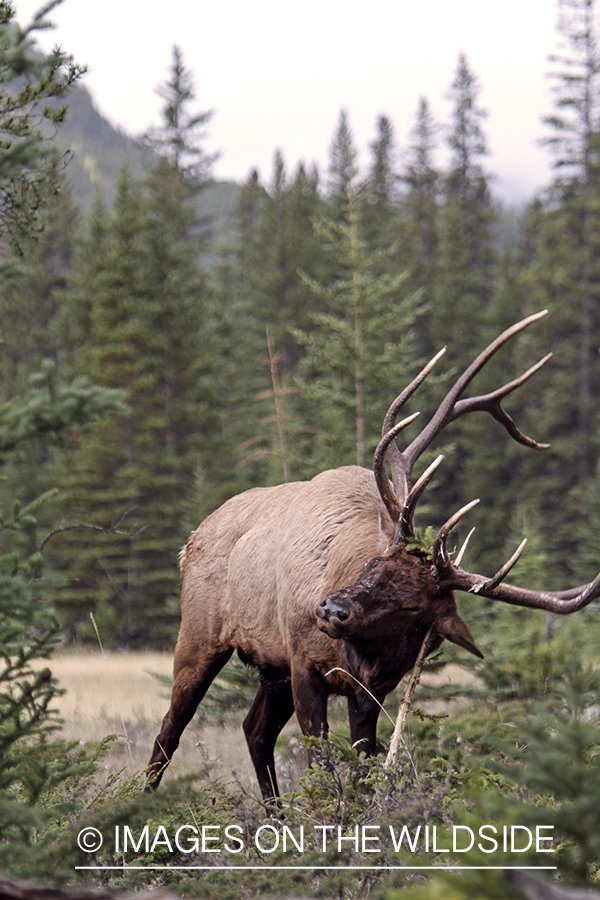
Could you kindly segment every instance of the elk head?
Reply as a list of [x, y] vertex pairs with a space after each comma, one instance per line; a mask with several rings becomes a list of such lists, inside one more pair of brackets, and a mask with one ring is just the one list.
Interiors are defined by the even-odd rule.
[[357, 580], [351, 585], [328, 596], [316, 607], [318, 627], [332, 638], [342, 638], [351, 644], [376, 643], [418, 625], [425, 629], [432, 626], [440, 638], [444, 637], [482, 658], [482, 653], [477, 649], [467, 626], [458, 614], [452, 591], [439, 591], [427, 560], [423, 555], [407, 551], [403, 546], [393, 545], [386, 553], [370, 560]]
[[[353, 584], [328, 596], [316, 608], [318, 627], [331, 637], [343, 639], [350, 644], [372, 642], [411, 630], [423, 632], [431, 627], [437, 638], [430, 646], [433, 650], [446, 638], [482, 658], [467, 626], [457, 613], [453, 591], [458, 590], [525, 607], [542, 609], [560, 614], [568, 614], [584, 607], [600, 594], [600, 574], [592, 583], [562, 592], [540, 592], [523, 589], [504, 583], [504, 579], [521, 555], [526, 541], [491, 579], [467, 572], [460, 565], [468, 538], [453, 563], [446, 549], [447, 537], [456, 524], [478, 501], [473, 501], [453, 515], [440, 530], [434, 542], [430, 558], [421, 552], [407, 549], [408, 542], [414, 539], [413, 517], [417, 503], [444, 457], [440, 455], [411, 487], [411, 475], [415, 462], [444, 427], [464, 414], [479, 410], [488, 412], [503, 425], [514, 440], [536, 450], [549, 447], [523, 435], [501, 405], [503, 398], [527, 381], [551, 357], [550, 353], [518, 378], [489, 394], [461, 399], [466, 387], [496, 351], [512, 337], [548, 312], [544, 311], [520, 321], [504, 332], [481, 353], [454, 384], [428, 423], [404, 451], [400, 451], [396, 443], [398, 434], [417, 417], [417, 413], [396, 424], [398, 413], [429, 373], [446, 348], [436, 355], [394, 401], [385, 416], [381, 440], [374, 455], [374, 474], [381, 497], [396, 528], [394, 540], [386, 553], [369, 561], [363, 572]], [[388, 479], [385, 467], [386, 457], [391, 465], [392, 484]]]

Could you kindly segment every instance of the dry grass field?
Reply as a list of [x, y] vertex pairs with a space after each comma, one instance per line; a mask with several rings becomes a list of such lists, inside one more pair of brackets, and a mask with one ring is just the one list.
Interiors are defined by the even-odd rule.
[[[64, 723], [62, 737], [68, 741], [97, 742], [109, 735], [119, 735], [104, 763], [109, 772], [122, 772], [125, 779], [144, 770], [162, 719], [168, 707], [168, 689], [155, 678], [153, 674], [172, 676], [172, 653], [144, 652], [127, 653], [91, 651], [56, 654], [50, 664], [53, 674], [66, 693], [55, 702]], [[209, 766], [211, 775], [227, 783], [238, 781], [249, 791], [256, 793], [255, 778], [241, 728], [241, 721], [245, 712], [231, 713], [225, 726], [202, 724], [195, 718], [186, 730], [165, 779]], [[305, 765], [304, 753], [298, 746], [294, 752], [284, 753], [277, 763], [283, 791], [294, 786]], [[447, 666], [436, 676], [424, 676], [423, 681], [440, 682], [473, 680], [470, 674], [456, 666]], [[295, 716], [286, 727], [280, 741], [285, 746], [299, 731]], [[337, 697], [331, 704], [345, 720], [344, 700]], [[398, 701], [390, 698], [389, 710], [394, 717]], [[436, 704], [436, 712], [442, 711], [443, 704]]]
[[[97, 742], [111, 733], [119, 736], [104, 763], [111, 772], [122, 770], [125, 778], [144, 770], [162, 719], [168, 708], [168, 689], [154, 677], [153, 672], [171, 677], [173, 660], [172, 653], [145, 652], [125, 653], [99, 652], [55, 654], [50, 664], [53, 675], [65, 692], [55, 703], [64, 722], [62, 737], [68, 741]], [[232, 721], [223, 727], [199, 724], [195, 719], [187, 728], [169, 771], [165, 777], [198, 769], [208, 762], [214, 775], [228, 781], [232, 780], [232, 770], [248, 788], [252, 783], [252, 771], [241, 729], [241, 715], [239, 722]]]

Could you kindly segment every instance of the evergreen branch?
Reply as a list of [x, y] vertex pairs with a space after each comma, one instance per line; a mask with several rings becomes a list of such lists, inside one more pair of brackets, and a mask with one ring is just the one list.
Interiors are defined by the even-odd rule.
[[147, 527], [146, 525], [136, 529], [123, 530], [118, 527], [121, 523], [136, 507], [132, 507], [121, 515], [118, 519], [109, 526], [105, 526], [95, 523], [90, 523], [82, 522], [63, 525], [50, 531], [44, 538], [38, 547], [36, 551], [39, 555], [48, 541], [58, 534], [64, 533], [76, 529], [85, 528], [97, 531], [104, 534], [112, 534], [132, 538], [136, 537], [144, 531]]

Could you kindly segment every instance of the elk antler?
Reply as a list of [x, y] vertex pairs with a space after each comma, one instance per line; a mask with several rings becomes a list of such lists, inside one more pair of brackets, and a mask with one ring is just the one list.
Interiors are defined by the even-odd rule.
[[417, 412], [392, 427], [387, 433], [383, 435], [375, 451], [374, 458], [374, 472], [379, 491], [393, 522], [399, 521], [402, 510], [385, 472], [385, 456], [395, 438], [405, 427], [413, 422], [421, 414]]
[[525, 539], [510, 558], [492, 578], [470, 573], [451, 562], [446, 549], [446, 541], [449, 533], [461, 518], [479, 501], [475, 500], [457, 512], [442, 526], [435, 540], [433, 551], [433, 565], [439, 590], [461, 590], [522, 607], [541, 609], [562, 615], [570, 614], [581, 609], [600, 596], [600, 574], [590, 583], [560, 592], [543, 592], [520, 588], [509, 584], [504, 584], [503, 580], [518, 560], [526, 543]]
[[[400, 410], [427, 376], [445, 350], [440, 351], [421, 371], [392, 403], [384, 420], [381, 440], [374, 457], [375, 476], [382, 498], [397, 528], [394, 543], [404, 543], [413, 532], [414, 510], [421, 495], [441, 461], [439, 456], [411, 489], [412, 469], [416, 461], [448, 423], [467, 413], [479, 410], [487, 411], [504, 426], [514, 440], [534, 449], [546, 449], [549, 445], [540, 443], [524, 435], [501, 405], [501, 400], [528, 380], [553, 354], [547, 355], [518, 378], [488, 394], [460, 400], [461, 395], [474, 377], [497, 351], [512, 337], [548, 312], [544, 310], [520, 321], [503, 332], [475, 359], [449, 391], [428, 423], [402, 453], [393, 440], [401, 429], [394, 425]], [[385, 470], [386, 453], [391, 466], [393, 489], [390, 485]], [[410, 423], [403, 420], [402, 427]]]

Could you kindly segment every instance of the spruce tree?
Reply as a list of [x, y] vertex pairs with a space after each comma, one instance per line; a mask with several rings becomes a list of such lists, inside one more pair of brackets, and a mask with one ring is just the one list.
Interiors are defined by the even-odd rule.
[[200, 187], [209, 179], [213, 163], [218, 158], [218, 154], [208, 155], [201, 144], [206, 134], [206, 129], [214, 114], [213, 110], [194, 112], [190, 111], [190, 104], [194, 103], [196, 96], [193, 73], [186, 67], [181, 49], [175, 44], [172, 48], [172, 56], [168, 80], [157, 88], [157, 93], [164, 102], [161, 111], [162, 120], [160, 125], [149, 129], [142, 138], [143, 142], [160, 156], [168, 161], [183, 177], [187, 183]]
[[549, 130], [543, 141], [552, 152], [556, 175], [548, 193], [529, 210], [523, 253], [522, 290], [531, 297], [530, 305], [551, 310], [545, 325], [547, 343], [555, 353], [552, 362], [540, 376], [539, 414], [551, 445], [543, 476], [536, 479], [537, 501], [548, 524], [548, 540], [569, 574], [577, 570], [591, 573], [580, 554], [583, 537], [597, 528], [594, 507], [596, 484], [598, 417], [596, 398], [600, 389], [600, 366], [597, 349], [600, 344], [600, 263], [600, 173], [597, 154], [600, 126], [600, 63], [598, 10], [596, 0], [571, 0], [559, 4], [559, 30], [562, 51], [551, 58], [555, 97], [555, 113], [544, 120]]
[[[64, 288], [71, 257], [76, 213], [66, 190], [57, 195], [51, 194], [43, 214], [38, 209], [35, 234], [21, 241], [20, 273], [4, 282], [0, 297], [0, 315], [2, 343], [0, 353], [0, 396], [4, 402], [29, 388], [31, 372], [45, 368], [48, 361], [58, 362], [59, 344], [56, 332], [57, 293]], [[52, 487], [49, 463], [53, 450], [46, 439], [23, 444], [4, 464], [3, 503], [17, 500], [28, 504]], [[50, 504], [45, 504], [38, 512], [38, 530], [53, 528], [53, 512]], [[29, 531], [32, 547], [37, 540], [32, 527]]]
[[111, 534], [92, 547], [82, 535], [71, 532], [63, 536], [59, 553], [63, 560], [77, 559], [77, 574], [55, 597], [64, 620], [78, 629], [92, 611], [107, 642], [127, 643], [143, 639], [171, 640], [176, 625], [178, 583], [177, 552], [200, 514], [195, 505], [197, 472], [211, 473], [212, 458], [219, 458], [219, 422], [216, 416], [214, 365], [216, 352], [204, 279], [196, 262], [197, 246], [192, 229], [194, 211], [180, 173], [165, 159], [149, 173], [146, 185], [134, 184], [124, 170], [112, 214], [106, 215], [96, 206], [87, 235], [78, 248], [71, 291], [66, 292], [63, 311], [65, 340], [72, 349], [71, 367], [108, 387], [117, 385], [127, 390], [128, 413], [100, 423], [85, 436], [78, 452], [59, 461], [57, 475], [64, 489], [63, 505], [81, 520], [89, 520], [94, 509], [102, 524], [114, 523], [130, 510], [132, 535]]
[[357, 158], [358, 154], [345, 110], [341, 110], [339, 116], [337, 127], [331, 142], [329, 153], [328, 199], [332, 209], [331, 215], [337, 219], [347, 217], [349, 210], [350, 195], [357, 192], [356, 180], [358, 173]]
[[[68, 362], [73, 372], [84, 374], [107, 387], [125, 387], [129, 408], [127, 416], [110, 417], [82, 436], [81, 442], [58, 459], [55, 476], [61, 488], [60, 502], [63, 516], [68, 508], [77, 521], [88, 521], [90, 517], [103, 524], [112, 524], [139, 504], [139, 454], [136, 443], [140, 425], [139, 385], [145, 385], [143, 338], [147, 336], [147, 271], [150, 261], [143, 243], [143, 219], [140, 208], [141, 199], [123, 171], [118, 189], [113, 217], [105, 216], [96, 205], [87, 236], [79, 244], [75, 255], [73, 287], [65, 293], [63, 304], [63, 341], [70, 350]], [[92, 611], [106, 641], [116, 632], [125, 633], [134, 628], [130, 617], [131, 599], [138, 573], [138, 557], [128, 538], [112, 535], [92, 545], [83, 534], [69, 531], [55, 541], [51, 549], [56, 565], [70, 571], [71, 560], [75, 560], [75, 569], [53, 598], [64, 625], [74, 628], [79, 620], [88, 620]], [[81, 596], [86, 597], [85, 608], [81, 608]]]
[[127, 389], [129, 412], [90, 430], [73, 462], [66, 455], [59, 464], [61, 482], [65, 487], [64, 503], [86, 521], [95, 507], [105, 523], [113, 523], [130, 511], [132, 535], [111, 534], [92, 547], [71, 531], [62, 538], [61, 559], [78, 558], [78, 573], [55, 598], [65, 622], [85, 633], [88, 613], [92, 611], [105, 640], [123, 644], [149, 639], [170, 644], [178, 620], [178, 550], [205, 510], [223, 499], [216, 488], [208, 497], [205, 485], [214, 483], [226, 457], [219, 405], [218, 361], [222, 343], [216, 313], [199, 260], [202, 247], [196, 199], [212, 164], [198, 140], [198, 130], [210, 119], [208, 114], [191, 115], [187, 106], [194, 99], [192, 79], [175, 47], [170, 79], [161, 91], [165, 101], [162, 126], [153, 130], [148, 141], [159, 154], [143, 182], [135, 182], [124, 169], [112, 212], [106, 215], [98, 202], [92, 212], [88, 235], [79, 243], [71, 287], [65, 294], [63, 316], [65, 344], [71, 348], [72, 371], [85, 373], [103, 384]]
[[399, 177], [403, 187], [402, 200], [403, 215], [401, 219], [397, 258], [409, 271], [409, 284], [413, 290], [422, 289], [426, 308], [417, 330], [419, 350], [428, 359], [440, 348], [433, 345], [431, 330], [431, 318], [436, 314], [433, 305], [434, 291], [438, 260], [440, 217], [440, 173], [436, 167], [434, 157], [437, 144], [437, 133], [439, 129], [431, 113], [428, 101], [423, 96], [419, 102], [416, 119], [410, 134], [410, 141], [405, 154], [405, 163]]
[[307, 172], [303, 164], [299, 164], [293, 177], [288, 176], [281, 154], [276, 152], [271, 183], [263, 195], [256, 224], [256, 240], [254, 252], [259, 258], [252, 261], [252, 271], [256, 273], [251, 283], [253, 313], [261, 338], [262, 345], [266, 327], [272, 329], [275, 343], [283, 353], [282, 366], [286, 376], [291, 373], [298, 359], [298, 348], [291, 334], [291, 327], [306, 327], [310, 321], [311, 299], [299, 274], [301, 269], [317, 276], [322, 272], [322, 252], [312, 224], [320, 212], [321, 203], [318, 191], [318, 177], [316, 172]]
[[[263, 462], [254, 456], [249, 458], [247, 448], [257, 433], [257, 416], [254, 398], [268, 388], [265, 358], [265, 327], [257, 299], [264, 270], [264, 249], [258, 226], [266, 190], [260, 181], [257, 171], [253, 170], [241, 188], [234, 211], [232, 233], [219, 247], [216, 259], [208, 274], [215, 313], [214, 321], [219, 335], [220, 357], [218, 371], [218, 408], [223, 430], [232, 448], [232, 453], [222, 458], [222, 466], [215, 480], [221, 491], [221, 500], [252, 486], [266, 482]], [[214, 508], [213, 503], [208, 504], [206, 495], [201, 511], [204, 515]]]
[[564, 0], [559, 6], [560, 15], [558, 29], [566, 45], [564, 53], [552, 57], [553, 64], [561, 68], [552, 72], [555, 78], [556, 113], [545, 120], [553, 131], [544, 142], [552, 149], [557, 176], [554, 185], [554, 194], [561, 197], [564, 216], [563, 226], [576, 244], [573, 275], [576, 293], [570, 305], [575, 313], [575, 321], [563, 322], [563, 339], [567, 329], [573, 333], [578, 360], [576, 409], [579, 452], [578, 479], [588, 478], [593, 470], [595, 454], [592, 446], [597, 425], [596, 399], [600, 382], [600, 371], [595, 361], [600, 323], [597, 312], [600, 293], [600, 268], [598, 264], [598, 253], [600, 246], [600, 207], [599, 203], [600, 175], [598, 159], [600, 120], [600, 59], [598, 10], [595, 0]]
[[[1, 249], [4, 255], [8, 249], [23, 253], [22, 242], [40, 228], [40, 216], [45, 201], [59, 180], [60, 156], [42, 123], [59, 126], [67, 115], [67, 108], [61, 101], [70, 87], [86, 70], [57, 48], [48, 55], [37, 53], [34, 42], [36, 32], [50, 27], [47, 16], [61, 0], [48, 3], [35, 17], [28, 28], [22, 28], [16, 20], [14, 6], [6, 0], [0, 0], [0, 51], [3, 57], [0, 72], [0, 177], [3, 187], [0, 197]], [[12, 271], [15, 267], [15, 261], [3, 258], [0, 271]]]
[[266, 332], [271, 334], [273, 351], [278, 357], [278, 376], [284, 397], [290, 437], [288, 450], [291, 478], [300, 478], [305, 474], [306, 435], [302, 434], [302, 419], [298, 410], [294, 375], [302, 350], [294, 333], [294, 328], [309, 329], [314, 327], [311, 316], [322, 302], [307, 287], [301, 276], [302, 270], [321, 280], [324, 271], [325, 254], [312, 224], [323, 208], [317, 173], [300, 163], [293, 174], [288, 174], [282, 156], [276, 152], [270, 185], [262, 185], [256, 172], [252, 173], [240, 192], [230, 239], [221, 245], [218, 260], [210, 279], [215, 299], [215, 315], [222, 338], [219, 369], [221, 416], [236, 457], [220, 477], [221, 483], [237, 489], [281, 481], [280, 440], [273, 416], [272, 362], [267, 351]]
[[487, 177], [480, 159], [488, 152], [481, 123], [486, 114], [478, 104], [480, 88], [464, 54], [460, 54], [449, 96], [453, 106], [447, 137], [450, 154], [449, 170], [445, 177], [444, 198], [444, 212], [441, 220], [439, 238], [439, 262], [433, 301], [431, 329], [436, 346], [448, 345], [455, 359], [461, 364], [470, 356], [470, 336], [481, 332], [491, 292], [494, 261], [492, 234], [494, 211]]
[[[486, 113], [478, 104], [480, 88], [465, 56], [461, 52], [448, 96], [452, 103], [451, 117], [446, 137], [450, 152], [449, 167], [443, 179], [433, 284], [429, 296], [429, 331], [433, 352], [446, 345], [445, 367], [463, 371], [492, 337], [487, 328], [496, 262], [492, 228], [494, 209], [482, 158], [487, 151], [482, 123]], [[440, 473], [439, 482], [444, 489], [440, 504], [444, 510], [457, 509], [473, 496], [471, 484], [474, 473], [485, 470], [489, 474], [495, 465], [486, 452], [490, 445], [490, 428], [496, 424], [482, 416], [474, 416], [457, 426], [461, 450], [450, 457]], [[477, 382], [477, 392], [483, 389], [491, 378], [491, 372], [485, 371]], [[445, 432], [445, 441], [452, 441], [455, 432], [452, 427]]]
[[398, 196], [395, 166], [395, 141], [392, 123], [387, 116], [380, 116], [377, 121], [377, 137], [370, 145], [372, 157], [369, 173], [361, 191], [366, 196], [363, 208], [364, 234], [369, 246], [374, 249], [392, 243], [397, 236]]
[[394, 271], [386, 250], [369, 253], [362, 231], [361, 200], [350, 181], [347, 207], [338, 207], [339, 219], [323, 218], [316, 223], [317, 233], [337, 264], [333, 280], [321, 283], [305, 275], [305, 282], [322, 301], [325, 311], [312, 314], [315, 329], [295, 335], [305, 344], [306, 354], [299, 367], [302, 400], [306, 405], [306, 420], [316, 432], [313, 451], [313, 471], [348, 464], [368, 465], [377, 442], [385, 410], [406, 380], [414, 359], [413, 330], [419, 310], [419, 296], [405, 292], [406, 272]]
[[504, 814], [512, 821], [529, 824], [552, 826], [557, 842], [556, 863], [563, 878], [576, 883], [596, 880], [600, 848], [599, 829], [600, 772], [598, 750], [600, 731], [598, 718], [599, 680], [595, 668], [586, 666], [571, 655], [563, 663], [563, 671], [551, 680], [543, 697], [534, 707], [527, 721], [521, 723], [518, 742], [504, 742], [501, 747], [504, 760], [502, 769], [517, 786], [517, 790], [486, 798], [488, 810], [494, 815]]
[[[29, 876], [45, 842], [41, 832], [50, 817], [65, 814], [65, 806], [48, 799], [41, 805], [40, 795], [61, 785], [76, 772], [64, 743], [50, 740], [58, 724], [52, 704], [59, 690], [49, 668], [39, 662], [48, 658], [59, 636], [58, 622], [45, 596], [41, 551], [28, 549], [35, 526], [35, 514], [46, 497], [27, 502], [7, 498], [3, 491], [0, 514], [0, 868]], [[0, 127], [4, 136], [0, 149], [0, 281], [4, 292], [11, 292], [10, 275], [20, 268], [8, 251], [16, 248], [27, 264], [32, 236], [39, 231], [43, 210], [41, 203], [53, 179], [55, 154], [45, 136], [41, 118], [59, 124], [67, 110], [63, 107], [40, 110], [41, 100], [62, 96], [81, 71], [56, 50], [49, 57], [33, 50], [32, 33], [48, 24], [44, 16], [55, 4], [51, 4], [35, 18], [33, 28], [24, 31], [15, 20], [11, 4], [0, 2]], [[119, 394], [98, 388], [83, 379], [62, 383], [51, 360], [46, 360], [21, 391], [0, 403], [0, 466], [5, 467], [28, 443], [58, 443], [68, 434], [119, 406]], [[14, 365], [23, 379], [23, 357]], [[40, 301], [49, 297], [40, 289]], [[29, 479], [20, 467], [24, 483]]]
[[[56, 787], [78, 771], [63, 742], [52, 740], [60, 724], [53, 704], [60, 690], [48, 666], [40, 666], [40, 661], [48, 659], [61, 635], [59, 622], [46, 598], [50, 585], [47, 576], [41, 578], [43, 558], [39, 549], [27, 550], [30, 532], [35, 528], [35, 515], [48, 496], [42, 496], [27, 504], [15, 500], [8, 506], [3, 499], [0, 517], [0, 866], [27, 876], [34, 854], [41, 852], [35, 836], [49, 819], [66, 811], [51, 803], [39, 804], [40, 795]], [[42, 440], [58, 442], [64, 433], [96, 420], [119, 405], [119, 393], [102, 390], [81, 379], [65, 385], [57, 381], [55, 368], [48, 362], [42, 372], [32, 377], [28, 389], [0, 406], [0, 468], [4, 466], [24, 445]]]

